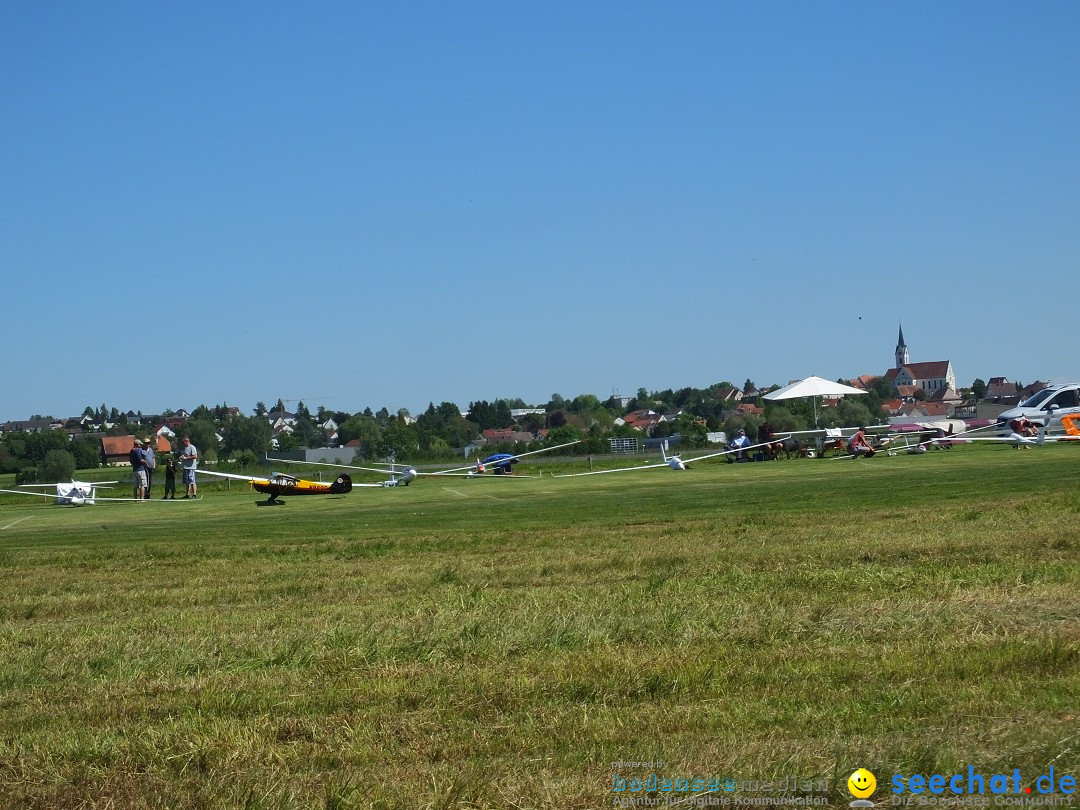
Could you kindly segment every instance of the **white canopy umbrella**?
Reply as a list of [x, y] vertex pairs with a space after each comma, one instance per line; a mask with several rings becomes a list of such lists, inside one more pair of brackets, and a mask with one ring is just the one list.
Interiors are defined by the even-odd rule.
[[792, 383], [764, 396], [766, 400], [775, 401], [796, 398], [813, 397], [815, 428], [818, 424], [817, 411], [817, 397], [824, 396], [829, 397], [865, 394], [869, 392], [861, 389], [815, 376], [811, 376], [802, 380]]

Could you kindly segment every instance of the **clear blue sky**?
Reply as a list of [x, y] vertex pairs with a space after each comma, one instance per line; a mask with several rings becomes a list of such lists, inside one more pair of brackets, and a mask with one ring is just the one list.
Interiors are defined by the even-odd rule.
[[2, 419], [72, 415], [99, 404], [147, 412], [225, 403], [250, 410], [281, 397], [348, 411], [515, 397], [542, 404], [554, 393], [608, 395], [751, 379], [761, 386], [806, 376], [845, 377], [888, 370], [901, 321], [913, 361], [951, 359], [961, 384], [1000, 375], [1023, 381], [1080, 379], [1075, 297], [1080, 241], [1080, 6], [1075, 2], [828, 3], [732, 2], [231, 2], [166, 4], [11, 1], [0, 6], [0, 265], [3, 269]]

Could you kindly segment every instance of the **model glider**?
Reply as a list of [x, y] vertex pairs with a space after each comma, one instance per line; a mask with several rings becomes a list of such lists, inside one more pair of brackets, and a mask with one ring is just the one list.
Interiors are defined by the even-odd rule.
[[[64, 505], [77, 506], [94, 505], [100, 502], [140, 502], [146, 499], [114, 497], [104, 497], [97, 494], [98, 489], [105, 488], [109, 485], [119, 483], [115, 481], [99, 482], [88, 482], [72, 481], [53, 484], [32, 484], [20, 485], [25, 488], [16, 490], [0, 489], [1, 493], [53, 498], [56, 505]], [[31, 488], [55, 488], [55, 493], [30, 491]]]
[[278, 498], [284, 496], [315, 495], [341, 495], [349, 493], [354, 486], [348, 474], [342, 473], [331, 483], [316, 482], [302, 479], [283, 473], [273, 473], [268, 477], [250, 476], [210, 471], [199, 468], [199, 474], [244, 481], [248, 482], [254, 490], [269, 495], [264, 504], [275, 505], [282, 503]]
[[477, 477], [489, 471], [495, 475], [511, 475], [513, 471], [512, 466], [525, 457], [578, 444], [579, 440], [519, 454], [500, 453], [492, 455], [469, 466], [435, 471], [419, 471], [414, 466], [389, 464], [385, 467], [374, 467], [347, 465], [333, 465], [322, 462], [312, 462], [272, 458], [267, 457], [267, 461], [284, 464], [299, 464], [365, 471], [390, 476], [388, 480], [378, 484], [366, 485], [389, 487], [400, 485], [407, 486], [421, 476], [442, 476]]
[[614, 473], [638, 471], [652, 469], [667, 468], [677, 471], [685, 471], [690, 469], [689, 464], [709, 459], [752, 450], [766, 446], [773, 442], [765, 442], [707, 454], [687, 459], [683, 459], [680, 454], [667, 455], [665, 446], [661, 445], [662, 462], [607, 470], [600, 470], [562, 475], [555, 475], [552, 477], [578, 477]]
[[502, 453], [493, 454], [467, 467], [455, 468], [433, 472], [429, 475], [440, 476], [457, 476], [474, 477], [488, 473], [498, 476], [513, 474], [513, 466], [526, 457], [579, 444], [579, 440], [574, 441], [522, 453], [518, 454]]

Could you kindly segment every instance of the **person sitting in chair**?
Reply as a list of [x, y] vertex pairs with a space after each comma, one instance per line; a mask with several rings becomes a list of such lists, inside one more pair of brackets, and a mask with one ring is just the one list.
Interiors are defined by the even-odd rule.
[[752, 444], [746, 434], [745, 429], [739, 427], [735, 436], [729, 444], [729, 450], [735, 451], [728, 455], [729, 462], [742, 461], [747, 461], [748, 457], [745, 449]]
[[762, 449], [765, 457], [769, 460], [775, 460], [779, 458], [779, 455], [784, 448], [783, 442], [775, 440], [775, 434], [773, 428], [768, 421], [762, 423], [758, 430], [758, 443], [764, 445]]

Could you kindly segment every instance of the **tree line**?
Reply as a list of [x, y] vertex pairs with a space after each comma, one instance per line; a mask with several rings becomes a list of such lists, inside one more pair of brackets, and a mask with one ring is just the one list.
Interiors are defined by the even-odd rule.
[[[641, 431], [615, 421], [629, 412], [644, 410], [680, 415], [653, 427], [653, 436], [678, 436], [680, 448], [706, 447], [708, 433], [722, 431], [730, 435], [742, 427], [752, 438], [765, 420], [778, 432], [814, 428], [811, 400], [771, 402], [757, 395], [747, 400], [764, 409], [764, 416], [738, 412], [725, 394], [736, 387], [725, 380], [703, 389], [689, 387], [649, 392], [642, 387], [628, 402], [614, 396], [602, 401], [593, 394], [582, 394], [569, 400], [556, 393], [535, 412], [514, 421], [511, 410], [531, 408], [521, 398], [471, 401], [464, 416], [454, 402], [430, 403], [425, 411], [414, 418], [405, 408], [391, 414], [386, 408], [349, 413], [319, 407], [314, 413], [300, 401], [292, 412], [292, 432], [278, 435], [278, 451], [328, 445], [327, 431], [322, 427], [332, 419], [337, 426], [337, 445], [359, 442], [355, 457], [360, 462], [392, 458], [404, 462], [449, 461], [487, 429], [512, 428], [544, 438], [522, 443], [498, 443], [484, 450], [517, 452], [579, 440], [572, 453], [607, 454], [611, 438], [641, 438]], [[246, 466], [256, 465], [272, 447], [273, 431], [269, 416], [288, 410], [280, 399], [271, 410], [260, 400], [249, 417], [226, 405], [198, 406], [175, 428], [177, 448], [184, 437], [190, 438], [204, 460]], [[102, 463], [100, 435], [70, 435], [64, 430], [35, 433], [9, 433], [0, 444], [0, 472], [15, 472], [22, 481], [57, 481], [71, 478], [75, 469], [95, 468]], [[882, 376], [874, 380], [868, 395], [840, 400], [839, 406], [818, 411], [820, 427], [847, 427], [884, 421], [882, 403], [894, 396], [890, 382]], [[169, 413], [132, 420], [121, 411], [103, 406], [86, 408], [83, 415], [112, 424], [107, 435], [141, 435], [175, 414]], [[740, 390], [752, 394], [757, 388], [748, 378]]]

